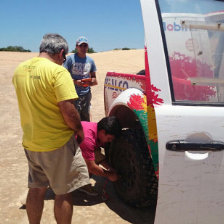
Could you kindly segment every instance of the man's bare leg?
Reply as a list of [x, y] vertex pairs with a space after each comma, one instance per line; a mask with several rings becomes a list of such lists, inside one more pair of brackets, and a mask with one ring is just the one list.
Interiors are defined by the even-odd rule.
[[55, 211], [55, 218], [57, 222], [57, 224], [71, 224], [73, 211], [73, 204], [72, 193], [67, 193], [69, 194], [60, 195], [56, 195], [55, 198], [54, 213]]
[[41, 219], [42, 214], [44, 205], [44, 199], [47, 188], [48, 187], [44, 187], [42, 188], [30, 188], [28, 192], [26, 203], [26, 209], [28, 217], [29, 223], [32, 224], [39, 224]]

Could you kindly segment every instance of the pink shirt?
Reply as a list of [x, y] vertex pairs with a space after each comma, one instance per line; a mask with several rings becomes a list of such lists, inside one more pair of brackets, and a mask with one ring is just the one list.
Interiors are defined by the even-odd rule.
[[95, 149], [99, 147], [99, 144], [97, 140], [97, 123], [93, 122], [89, 122], [83, 121], [81, 123], [83, 127], [84, 135], [85, 136], [83, 141], [81, 142], [80, 146], [82, 153], [84, 159], [87, 160], [95, 160], [95, 155], [94, 153]]

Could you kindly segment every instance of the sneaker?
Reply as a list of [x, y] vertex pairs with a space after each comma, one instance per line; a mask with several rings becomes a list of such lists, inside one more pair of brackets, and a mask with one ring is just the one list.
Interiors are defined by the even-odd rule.
[[89, 185], [86, 185], [78, 189], [77, 190], [81, 192], [85, 193], [90, 196], [98, 196], [99, 194], [98, 193], [91, 184], [87, 184]]

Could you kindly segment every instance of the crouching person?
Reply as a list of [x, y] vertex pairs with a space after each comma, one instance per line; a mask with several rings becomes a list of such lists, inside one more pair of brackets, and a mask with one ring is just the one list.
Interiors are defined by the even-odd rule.
[[[98, 176], [104, 177], [113, 182], [118, 180], [118, 176], [115, 170], [112, 169], [107, 163], [104, 156], [100, 152], [101, 147], [105, 147], [106, 144], [112, 142], [115, 138], [120, 136], [121, 132], [121, 128], [120, 124], [118, 120], [114, 115], [110, 117], [106, 117], [102, 119], [97, 123], [93, 122], [89, 122], [83, 121], [81, 122], [83, 127], [84, 135], [84, 139], [81, 143], [80, 146], [82, 153], [84, 159], [87, 165], [89, 173]], [[96, 196], [97, 192], [91, 186], [90, 184], [79, 189], [80, 191], [84, 192], [89, 195]]]

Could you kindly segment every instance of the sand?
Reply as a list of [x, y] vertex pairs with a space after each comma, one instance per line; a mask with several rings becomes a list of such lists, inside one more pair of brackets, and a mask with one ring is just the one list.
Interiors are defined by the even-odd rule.
[[[0, 207], [0, 223], [21, 224], [27, 224], [28, 222], [26, 214], [26, 210], [21, 208], [21, 201], [25, 198], [27, 190], [27, 163], [21, 143], [22, 134], [20, 126], [19, 114], [16, 96], [11, 82], [14, 70], [19, 63], [25, 60], [38, 55], [38, 53], [27, 53], [5, 52], [0, 52], [0, 81], [1, 85], [0, 92], [0, 156], [0, 190], [1, 194]], [[138, 209], [130, 207], [125, 204], [116, 196], [112, 184], [108, 183], [106, 188], [109, 198], [106, 202], [100, 197], [88, 197], [80, 192], [74, 192], [74, 210], [72, 223], [78, 223], [82, 224], [89, 223], [108, 224], [119, 223], [153, 223], [153, 209], [150, 208]], [[144, 68], [144, 49], [138, 50], [114, 51], [95, 53], [90, 55], [95, 61], [97, 68], [97, 75], [98, 85], [92, 88], [92, 96], [91, 119], [96, 122], [105, 116], [104, 109], [103, 93], [104, 81], [107, 72], [110, 71], [135, 74]], [[55, 223], [53, 212], [53, 195], [51, 191], [46, 196], [45, 205], [41, 223], [48, 224]], [[102, 178], [95, 178], [91, 180], [101, 194], [105, 180]]]

